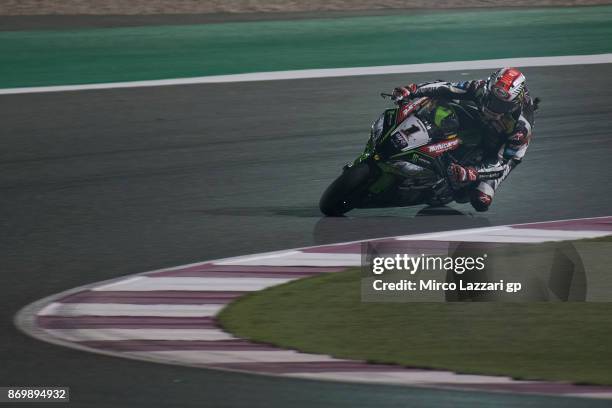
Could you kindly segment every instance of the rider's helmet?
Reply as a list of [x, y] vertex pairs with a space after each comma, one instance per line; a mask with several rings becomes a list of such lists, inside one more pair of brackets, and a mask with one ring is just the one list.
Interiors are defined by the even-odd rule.
[[520, 71], [515, 68], [502, 68], [491, 74], [486, 83], [484, 90], [481, 109], [485, 116], [492, 118], [499, 118], [503, 115], [513, 112], [521, 107], [525, 89], [526, 78]]

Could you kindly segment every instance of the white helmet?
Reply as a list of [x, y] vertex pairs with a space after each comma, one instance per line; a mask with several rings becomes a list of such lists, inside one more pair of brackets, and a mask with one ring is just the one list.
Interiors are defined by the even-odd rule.
[[525, 89], [526, 78], [520, 71], [515, 68], [502, 68], [493, 73], [488, 79], [485, 87], [485, 91], [482, 100], [482, 110], [485, 115], [492, 117], [498, 118], [507, 113], [510, 113], [521, 107]]

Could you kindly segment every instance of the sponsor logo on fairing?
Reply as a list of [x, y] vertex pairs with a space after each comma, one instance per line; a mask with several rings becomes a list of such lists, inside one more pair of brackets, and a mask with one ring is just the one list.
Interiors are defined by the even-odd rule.
[[431, 166], [433, 160], [432, 159], [427, 157], [428, 156], [422, 156], [417, 153], [413, 153], [412, 155], [408, 157], [408, 160], [412, 163], [423, 167], [428, 168]]
[[444, 152], [456, 149], [460, 143], [458, 137], [453, 139], [449, 140], [424, 146], [419, 149], [421, 151], [432, 156], [436, 157], [444, 153]]
[[395, 147], [400, 150], [405, 148], [408, 146], [408, 142], [402, 132], [400, 131], [393, 134], [392, 133], [391, 140], [392, 142]]
[[423, 102], [429, 98], [426, 97], [422, 97], [415, 101], [406, 105], [399, 110], [397, 117], [396, 123], [398, 124], [400, 123], [416, 110], [416, 109], [420, 107], [422, 103]]

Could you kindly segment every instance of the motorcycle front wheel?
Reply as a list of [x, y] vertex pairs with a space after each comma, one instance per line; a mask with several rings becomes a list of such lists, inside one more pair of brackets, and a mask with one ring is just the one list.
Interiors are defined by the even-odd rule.
[[319, 203], [319, 207], [322, 213], [327, 216], [341, 216], [358, 205], [360, 199], [367, 190], [369, 185], [368, 183], [372, 178], [372, 170], [367, 162], [363, 162], [351, 167], [347, 167], [339, 177], [333, 182], [329, 186], [324, 192]]

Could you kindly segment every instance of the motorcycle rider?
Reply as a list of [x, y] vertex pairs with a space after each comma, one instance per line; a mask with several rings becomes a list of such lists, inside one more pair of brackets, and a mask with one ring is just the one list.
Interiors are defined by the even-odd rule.
[[462, 188], [467, 189], [468, 195], [464, 198], [457, 197], [455, 201], [462, 202], [470, 201], [476, 211], [487, 211], [492, 202], [495, 191], [512, 170], [521, 162], [528, 148], [534, 123], [534, 113], [537, 108], [537, 97], [535, 102], [531, 99], [526, 84], [526, 77], [516, 68], [502, 68], [492, 73], [486, 80], [475, 80], [460, 82], [450, 82], [440, 81], [418, 84], [411, 84], [393, 89], [394, 100], [399, 103], [410, 98], [426, 96], [437, 98], [473, 101], [479, 109], [479, 123], [484, 133], [483, 137], [484, 161], [477, 167], [465, 167], [454, 163], [449, 166], [448, 173], [458, 190]]

